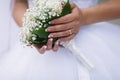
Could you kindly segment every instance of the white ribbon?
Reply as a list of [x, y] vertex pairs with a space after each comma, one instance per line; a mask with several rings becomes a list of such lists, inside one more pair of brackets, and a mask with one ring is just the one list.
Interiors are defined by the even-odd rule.
[[77, 56], [78, 61], [79, 61], [88, 68], [90, 69], [94, 68], [94, 66], [84, 55], [79, 48], [76, 47], [74, 41], [72, 40], [67, 42], [62, 42], [59, 44], [70, 50], [73, 55], [75, 55], [76, 58]]

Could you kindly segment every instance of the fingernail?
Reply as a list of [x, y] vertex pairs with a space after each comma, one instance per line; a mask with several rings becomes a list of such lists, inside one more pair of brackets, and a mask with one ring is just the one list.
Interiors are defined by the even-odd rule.
[[48, 28], [44, 30], [47, 32], [49, 32], [51, 30]]
[[45, 32], [49, 31], [47, 30], [49, 29], [45, 29]]
[[53, 37], [54, 36], [50, 34], [48, 37], [49, 38]]
[[50, 21], [49, 24], [54, 24], [54, 21]]
[[44, 46], [43, 49], [42, 54], [44, 54], [47, 48], [47, 46]]
[[50, 41], [52, 42], [53, 40], [51, 37]]
[[51, 24], [51, 22], [48, 23]]
[[56, 44], [57, 46], [59, 43], [59, 41], [57, 41]]
[[44, 46], [44, 50], [48, 49], [47, 48], [47, 46]]
[[65, 4], [65, 3], [66, 2], [62, 2], [61, 4], [63, 8]]
[[[50, 28], [46, 28], [45, 30], [46, 32], [50, 32], [52, 30]], [[49, 27], [51, 27], [50, 25]]]

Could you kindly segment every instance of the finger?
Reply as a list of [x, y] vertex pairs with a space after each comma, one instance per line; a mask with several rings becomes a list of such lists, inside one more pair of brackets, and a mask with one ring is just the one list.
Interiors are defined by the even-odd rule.
[[70, 40], [74, 38], [75, 36], [75, 34], [72, 34], [72, 35], [62, 38], [59, 39], [60, 43], [61, 41], [65, 42]]
[[77, 26], [81, 23], [77, 20], [74, 21], [66, 24], [62, 24], [48, 27], [46, 30], [46, 32], [51, 32], [62, 31], [70, 29], [74, 27], [75, 26]]
[[36, 44], [32, 45], [37, 49], [40, 54], [43, 54], [47, 48], [47, 46], [43, 45], [45, 46], [37, 44]]
[[47, 50], [48, 50], [52, 49], [52, 45], [53, 39], [52, 38], [48, 40], [47, 45]]
[[[75, 18], [76, 15], [72, 13], [71, 13], [69, 14], [68, 14], [59, 18], [55, 19], [51, 21], [50, 20], [50, 24], [61, 24], [70, 22], [76, 19]], [[75, 8], [77, 6], [73, 3], [71, 3], [71, 9]]]
[[57, 51], [59, 47], [59, 41], [56, 41], [56, 42], [53, 48], [53, 51]]
[[61, 17], [53, 20], [49, 22], [51, 23], [49, 24], [62, 24], [70, 22], [76, 19], [76, 15], [78, 18], [78, 14], [77, 16], [75, 10], [76, 12], [76, 9], [71, 12], [71, 13]]
[[56, 38], [68, 36], [72, 34], [73, 34], [73, 29], [68, 29], [70, 30], [67, 30], [59, 32], [52, 33], [47, 37], [52, 38], [50, 37], [55, 38]]
[[45, 44], [42, 48], [38, 49], [39, 53], [41, 54], [45, 53], [45, 52], [47, 48], [47, 46]]
[[73, 13], [69, 13], [71, 14], [68, 14], [59, 18], [55, 19], [50, 22], [50, 24], [62, 24], [70, 22], [76, 19], [76, 15]]
[[76, 4], [72, 2], [69, 4], [71, 5], [71, 9], [75, 8], [76, 6]]
[[60, 24], [62, 25], [57, 25], [51, 26], [46, 29], [46, 32], [53, 32], [60, 31], [67, 30], [72, 28], [70, 24]]

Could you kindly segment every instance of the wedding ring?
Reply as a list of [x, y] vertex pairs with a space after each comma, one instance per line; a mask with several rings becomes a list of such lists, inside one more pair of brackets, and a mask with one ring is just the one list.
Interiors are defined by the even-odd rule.
[[70, 35], [72, 34], [72, 31], [70, 30], [68, 30]]

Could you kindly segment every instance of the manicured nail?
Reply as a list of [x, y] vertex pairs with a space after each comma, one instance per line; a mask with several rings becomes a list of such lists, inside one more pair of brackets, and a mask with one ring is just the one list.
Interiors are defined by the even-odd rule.
[[45, 29], [45, 32], [48, 32], [48, 29]]
[[47, 46], [44, 46], [44, 50], [48, 49], [47, 48]]
[[49, 38], [53, 37], [54, 36], [50, 34], [48, 37]]
[[53, 39], [53, 38], [51, 38], [50, 40], [52, 43]]
[[49, 24], [54, 24], [54, 21], [50, 21]]
[[58, 42], [57, 40], [56, 45], [59, 45], [59, 41]]
[[47, 46], [43, 46], [43, 49], [42, 54], [45, 53], [45, 52], [47, 48]]
[[[52, 30], [50, 28], [46, 28], [45, 30], [46, 32], [50, 32]], [[50, 27], [51, 27], [51, 26], [50, 25]]]
[[51, 24], [51, 22], [48, 23]]
[[65, 2], [63, 2], [61, 4], [63, 8], [65, 6]]

